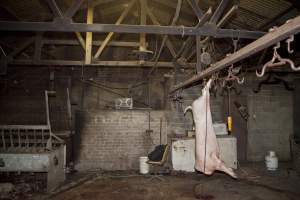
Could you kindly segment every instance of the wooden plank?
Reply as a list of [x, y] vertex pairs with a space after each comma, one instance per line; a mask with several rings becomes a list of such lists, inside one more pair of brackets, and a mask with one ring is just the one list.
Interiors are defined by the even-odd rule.
[[[147, 0], [140, 0], [140, 24], [142, 25], [146, 25], [147, 12], [146, 9]], [[145, 51], [146, 49], [146, 35], [145, 33], [141, 33], [140, 36], [140, 45], [139, 50], [141, 51]]]
[[[41, 43], [45, 44], [49, 44], [62, 45], [80, 45], [79, 41], [77, 40], [71, 40], [53, 39], [45, 39], [41, 41], [43, 42]], [[111, 41], [106, 45], [110, 46], [123, 47], [139, 47], [140, 43], [139, 42], [115, 41]], [[102, 41], [93, 41], [92, 44], [94, 46], [98, 46], [102, 44], [104, 42]], [[148, 46], [147, 42], [146, 45], [147, 46]]]
[[75, 32], [76, 38], [77, 36], [78, 41], [84, 50], [86, 49], [86, 46], [85, 41], [80, 32]]
[[199, 82], [203, 79], [208, 77], [217, 72], [231, 65], [255, 54], [262, 50], [271, 46], [291, 36], [300, 32], [300, 15], [299, 17], [294, 18], [287, 23], [270, 32], [253, 42], [247, 45], [236, 52], [213, 64], [209, 68], [187, 80], [182, 83], [177, 85], [171, 89], [170, 94], [178, 90], [187, 88]]
[[[106, 37], [104, 41], [98, 49], [95, 55], [94, 56], [95, 60], [96, 59], [100, 56], [104, 49], [111, 39], [113, 37], [114, 33], [115, 32], [109, 32], [109, 33]], [[128, 6], [122, 13], [116, 22], [115, 25], [120, 25], [128, 14], [130, 10], [133, 6], [135, 4], [136, 0], [131, 0], [130, 4]]]
[[[91, 64], [92, 56], [92, 32], [86, 32], [86, 38], [85, 55], [85, 64]], [[93, 18], [94, 10], [92, 6], [91, 5], [91, 1], [87, 2], [90, 4], [88, 7], [87, 16], [87, 24], [93, 24]]]
[[260, 37], [265, 34], [265, 32], [257, 31], [238, 30], [232, 29], [224, 29], [216, 28], [208, 24], [197, 28], [196, 27], [182, 26], [174, 26], [142, 25], [120, 24], [121, 25], [111, 24], [100, 24], [72, 23], [61, 20], [51, 22], [27, 22], [5, 21], [0, 21], [0, 31], [41, 31], [64, 32], [96, 32], [101, 33], [105, 32], [124, 33], [136, 33], [134, 34], [143, 33], [149, 34], [180, 35], [194, 35], [211, 36], [217, 38], [230, 38], [235, 37], [252, 39], [256, 39]]
[[[79, 60], [41, 60], [38, 66], [32, 62], [33, 61], [28, 59], [24, 60], [18, 59], [19, 60], [14, 60], [9, 63], [10, 65], [15, 66], [13, 65], [18, 65], [18, 67], [25, 67], [29, 65], [35, 66], [38, 67], [51, 65], [56, 66], [61, 66], [72, 67], [77, 66], [81, 67], [83, 63], [83, 61]], [[122, 67], [127, 68], [125, 67], [134, 68], [144, 68], [153, 67], [153, 66], [155, 62], [143, 61], [94, 61], [90, 64], [84, 66], [106, 67]], [[160, 61], [155, 65], [159, 68], [172, 68], [174, 67], [173, 62], [168, 62]], [[186, 64], [188, 65], [184, 66], [187, 70], [188, 69], [194, 68], [196, 64], [194, 63], [188, 63]]]

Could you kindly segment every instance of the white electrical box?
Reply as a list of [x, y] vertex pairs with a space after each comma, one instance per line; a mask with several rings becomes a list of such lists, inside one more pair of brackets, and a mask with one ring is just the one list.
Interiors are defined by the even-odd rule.
[[[179, 171], [194, 172], [195, 158], [195, 138], [176, 138], [172, 139], [172, 151], [171, 149], [172, 163], [173, 169]], [[220, 152], [220, 157], [225, 163], [227, 167], [230, 167], [234, 169], [237, 169], [237, 150], [236, 146], [237, 142], [235, 137], [231, 135], [219, 135], [221, 136], [217, 136], [217, 141], [219, 146]]]
[[117, 98], [119, 99], [115, 99], [115, 108], [118, 109], [132, 109], [133, 107], [133, 99], [131, 98]]

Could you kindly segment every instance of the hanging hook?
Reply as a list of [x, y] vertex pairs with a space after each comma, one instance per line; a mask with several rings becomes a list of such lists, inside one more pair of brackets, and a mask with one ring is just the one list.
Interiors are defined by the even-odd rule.
[[234, 47], [233, 52], [236, 52], [237, 50], [239, 38], [232, 38], [233, 46]]
[[228, 73], [227, 78], [226, 76], [223, 82], [223, 87], [225, 84], [224, 82], [230, 81], [234, 81], [236, 80], [238, 84], [243, 84], [244, 82], [244, 78], [245, 77], [241, 78], [236, 75], [240, 72], [241, 68], [239, 67], [233, 68], [233, 65], [231, 65], [228, 70]]
[[[294, 62], [292, 60], [285, 58], [283, 58], [278, 54], [277, 49], [280, 48], [280, 43], [279, 41], [275, 47], [274, 45], [273, 57], [269, 62], [265, 63], [265, 64], [262, 69], [260, 73], [257, 70], [256, 73], [257, 77], [263, 77], [267, 68], [270, 68], [280, 66], [287, 64], [289, 64], [291, 69], [294, 71], [299, 71], [300, 69], [300, 65], [299, 67], [295, 67]], [[278, 62], [274, 62], [277, 60], [278, 60]]]
[[291, 35], [286, 41], [287, 45], [287, 49], [288, 53], [292, 54], [292, 53], [295, 51], [291, 49], [291, 42], [295, 41], [294, 40], [294, 35]]

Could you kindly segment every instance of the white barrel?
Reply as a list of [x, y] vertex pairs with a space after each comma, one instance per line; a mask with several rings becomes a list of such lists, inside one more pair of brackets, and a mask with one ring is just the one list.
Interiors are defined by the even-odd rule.
[[140, 173], [143, 174], [148, 174], [149, 172], [149, 164], [147, 163], [148, 159], [148, 157], [144, 156], [142, 157], [140, 157], [139, 160], [139, 165]]

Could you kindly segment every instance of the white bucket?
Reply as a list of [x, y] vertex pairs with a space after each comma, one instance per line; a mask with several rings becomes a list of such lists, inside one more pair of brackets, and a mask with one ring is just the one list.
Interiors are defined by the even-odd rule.
[[269, 150], [268, 155], [265, 156], [265, 162], [267, 169], [267, 170], [272, 171], [273, 171], [277, 170], [278, 166], [278, 159], [275, 152], [274, 151], [270, 151]]
[[139, 170], [140, 168], [140, 173], [143, 174], [148, 174], [149, 172], [149, 164], [147, 163], [148, 159], [148, 157], [143, 156], [145, 157], [140, 157], [139, 160], [140, 167]]

